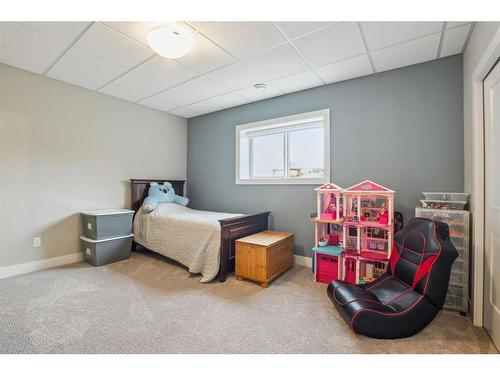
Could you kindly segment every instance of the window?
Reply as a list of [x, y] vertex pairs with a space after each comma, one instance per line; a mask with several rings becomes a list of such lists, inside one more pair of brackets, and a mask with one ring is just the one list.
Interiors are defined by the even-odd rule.
[[330, 128], [329, 109], [323, 110], [236, 126], [236, 184], [317, 184], [329, 182], [330, 148], [329, 126]]

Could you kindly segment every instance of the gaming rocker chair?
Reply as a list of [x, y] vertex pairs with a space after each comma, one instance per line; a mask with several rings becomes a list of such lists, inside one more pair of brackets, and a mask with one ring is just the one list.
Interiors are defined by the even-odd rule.
[[371, 337], [389, 339], [408, 337], [417, 333], [430, 323], [443, 305], [447, 292], [451, 267], [458, 254], [455, 248], [449, 239], [449, 232], [447, 224], [423, 218], [414, 218], [402, 229], [395, 236], [390, 262], [386, 273], [376, 280], [365, 285], [353, 285], [337, 279], [329, 285], [327, 291], [329, 297], [343, 318], [355, 332]]

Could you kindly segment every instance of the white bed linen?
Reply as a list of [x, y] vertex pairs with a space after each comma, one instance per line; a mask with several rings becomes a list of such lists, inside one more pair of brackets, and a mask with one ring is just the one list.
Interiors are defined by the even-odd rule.
[[149, 249], [179, 262], [188, 267], [190, 273], [201, 273], [202, 277], [200, 282], [209, 282], [218, 274], [220, 262], [220, 224], [217, 220], [240, 216], [241, 214], [220, 213], [216, 212], [195, 210], [173, 203], [160, 203], [155, 210], [150, 213], [145, 213], [139, 210], [134, 219], [134, 227], [135, 241]]

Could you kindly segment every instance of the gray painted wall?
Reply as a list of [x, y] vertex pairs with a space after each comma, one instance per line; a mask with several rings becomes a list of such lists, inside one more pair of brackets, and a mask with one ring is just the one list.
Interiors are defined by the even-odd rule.
[[193, 208], [218, 211], [252, 213], [264, 210], [272, 210], [271, 228], [296, 232], [296, 254], [309, 256], [313, 240], [313, 225], [308, 220], [310, 213], [315, 211], [314, 186], [306, 185], [285, 186], [271, 185], [235, 185], [235, 125], [325, 108], [331, 108], [331, 180], [343, 188], [367, 178], [396, 190], [396, 209], [403, 212], [406, 221], [411, 217], [423, 191], [463, 191], [464, 178], [462, 56], [458, 55], [439, 60], [308, 90], [241, 106], [193, 118], [188, 121], [188, 158], [187, 191]]

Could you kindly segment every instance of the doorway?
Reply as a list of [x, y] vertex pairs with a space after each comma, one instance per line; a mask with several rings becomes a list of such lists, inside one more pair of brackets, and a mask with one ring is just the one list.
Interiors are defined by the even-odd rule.
[[495, 345], [500, 349], [500, 65], [498, 62], [483, 81], [484, 103], [484, 266], [483, 281], [484, 285], [483, 300], [483, 324]]

